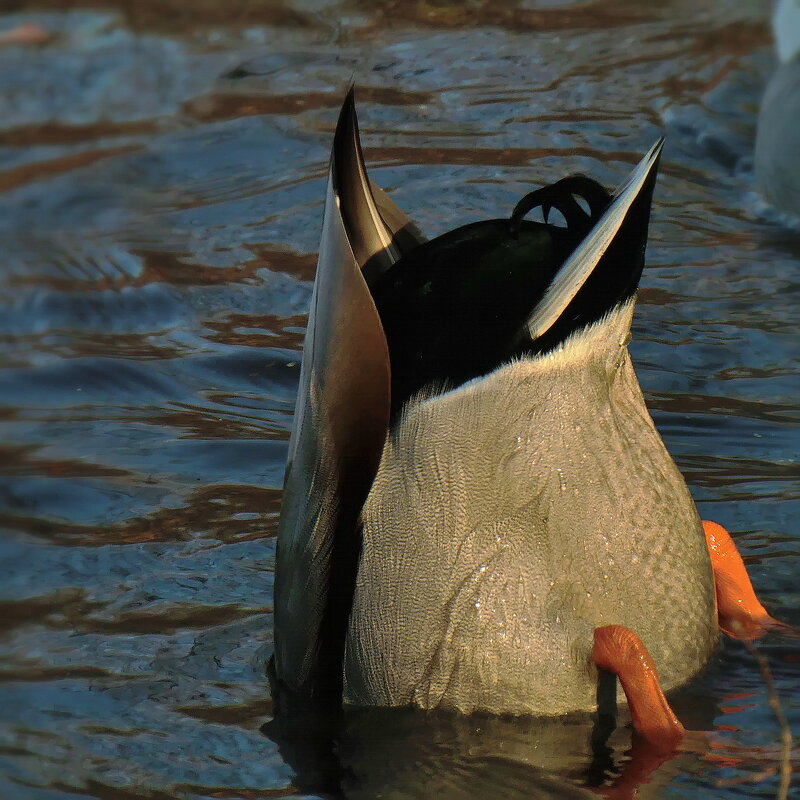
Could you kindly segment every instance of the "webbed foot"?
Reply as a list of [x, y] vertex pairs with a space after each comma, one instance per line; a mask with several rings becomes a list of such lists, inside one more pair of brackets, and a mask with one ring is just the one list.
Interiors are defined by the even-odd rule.
[[662, 752], [673, 751], [686, 733], [685, 729], [675, 715], [664, 696], [653, 659], [637, 634], [631, 629], [621, 625], [610, 625], [596, 628], [594, 634], [593, 659], [598, 668], [609, 671], [618, 677], [628, 702], [636, 732], [656, 750]]
[[755, 593], [744, 563], [732, 538], [724, 527], [712, 521], [704, 520], [703, 525], [714, 574], [719, 625], [723, 632], [735, 638], [746, 639], [758, 638], [771, 629], [781, 629], [787, 632], [797, 633], [794, 629], [770, 616], [758, 599]]

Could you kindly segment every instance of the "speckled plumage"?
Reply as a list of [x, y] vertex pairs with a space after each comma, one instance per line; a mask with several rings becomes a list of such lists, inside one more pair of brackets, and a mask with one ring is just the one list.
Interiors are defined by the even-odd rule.
[[717, 638], [712, 571], [698, 515], [685, 483], [651, 421], [626, 348], [634, 305], [631, 301], [589, 329], [576, 334], [559, 349], [539, 358], [518, 360], [450, 392], [410, 404], [387, 439], [379, 470], [363, 512], [363, 545], [345, 655], [345, 701], [360, 705], [412, 705], [498, 712], [554, 714], [595, 708], [597, 675], [590, 658], [594, 627], [622, 623], [637, 632], [653, 655], [665, 690], [686, 682], [706, 663]]
[[[345, 100], [334, 137], [327, 199], [278, 536], [275, 585], [275, 647], [270, 672], [278, 704], [298, 702], [328, 711], [346, 703], [365, 706], [407, 705], [518, 714], [558, 714], [595, 708], [599, 679], [591, 656], [596, 627], [624, 625], [645, 642], [667, 690], [687, 681], [705, 664], [717, 638], [711, 563], [695, 506], [646, 409], [626, 348], [636, 288], [642, 272], [651, 200], [663, 141], [657, 141], [614, 195], [587, 177], [571, 176], [522, 197], [510, 218], [471, 223], [428, 241], [398, 207], [370, 183], [362, 157], [352, 91]], [[536, 206], [560, 209], [567, 228], [522, 219]]]

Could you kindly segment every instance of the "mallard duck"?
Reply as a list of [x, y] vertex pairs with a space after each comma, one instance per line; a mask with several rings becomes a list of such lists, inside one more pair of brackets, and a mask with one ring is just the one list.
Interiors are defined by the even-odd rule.
[[[673, 746], [684, 732], [662, 693], [689, 681], [706, 664], [718, 640], [718, 623], [733, 633], [752, 635], [771, 619], [759, 604], [729, 535], [719, 526], [701, 521], [689, 491], [649, 416], [627, 349], [636, 292], [642, 271], [653, 190], [663, 141], [655, 143], [620, 190], [612, 194], [588, 176], [569, 177], [524, 196], [509, 218], [473, 223], [429, 241], [366, 175], [351, 89], [343, 105], [333, 142], [318, 268], [309, 320], [278, 535], [275, 589], [275, 647], [271, 670], [274, 688], [320, 706], [413, 706], [520, 715], [554, 715], [596, 709], [600, 676], [610, 673], [619, 679], [637, 730], [648, 740]], [[548, 223], [553, 208], [564, 216], [566, 227]], [[543, 209], [543, 223], [525, 218], [537, 206]]]

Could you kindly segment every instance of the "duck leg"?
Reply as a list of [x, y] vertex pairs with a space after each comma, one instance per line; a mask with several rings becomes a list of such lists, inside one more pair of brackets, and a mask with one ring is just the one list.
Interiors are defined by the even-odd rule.
[[597, 667], [612, 673], [618, 677], [628, 702], [635, 730], [658, 751], [673, 751], [686, 731], [671, 709], [662, 691], [654, 662], [647, 649], [637, 634], [631, 629], [621, 625], [611, 625], [595, 628], [592, 657]]
[[703, 525], [714, 574], [719, 625], [721, 630], [732, 637], [748, 639], [756, 638], [764, 634], [768, 629], [778, 627], [787, 627], [770, 616], [759, 601], [754, 591], [742, 559], [731, 536], [725, 528], [714, 522], [705, 520]]

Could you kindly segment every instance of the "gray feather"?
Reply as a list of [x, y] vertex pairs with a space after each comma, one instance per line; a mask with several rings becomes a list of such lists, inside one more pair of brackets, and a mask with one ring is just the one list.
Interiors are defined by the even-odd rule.
[[590, 656], [595, 626], [625, 624], [637, 632], [653, 655], [666, 690], [685, 682], [704, 665], [717, 639], [713, 583], [708, 553], [695, 506], [646, 409], [626, 347], [633, 306], [632, 301], [544, 357], [515, 362], [447, 394], [413, 403], [384, 446], [382, 461], [364, 510], [364, 541], [346, 651], [346, 700], [357, 705], [414, 705], [498, 712], [553, 714], [595, 707], [597, 677]]

